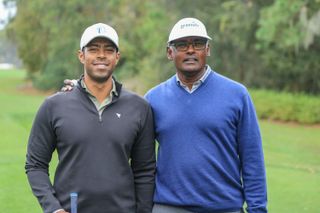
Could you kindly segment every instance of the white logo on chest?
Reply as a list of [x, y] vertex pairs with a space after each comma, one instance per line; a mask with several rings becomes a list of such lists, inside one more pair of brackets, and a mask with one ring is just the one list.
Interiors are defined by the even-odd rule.
[[116, 113], [117, 117], [120, 118], [121, 116], [121, 114], [120, 113]]

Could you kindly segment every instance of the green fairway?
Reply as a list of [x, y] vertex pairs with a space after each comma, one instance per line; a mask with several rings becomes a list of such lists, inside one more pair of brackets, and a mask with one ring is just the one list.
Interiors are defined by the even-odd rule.
[[[24, 79], [25, 73], [18, 71], [0, 71], [0, 101], [1, 105], [0, 118], [1, 137], [0, 146], [0, 209], [13, 213], [32, 212], [41, 212], [41, 209], [38, 204], [36, 199], [32, 195], [24, 170], [24, 165], [27, 141], [29, 133], [35, 113], [45, 97], [44, 95], [32, 95], [29, 88], [22, 86], [25, 84]], [[26, 90], [28, 90], [28, 95], [26, 95]]]
[[306, 127], [294, 125], [289, 125], [277, 124], [265, 122], [261, 122], [265, 156], [265, 160], [267, 168], [269, 204], [270, 212], [292, 212], [301, 213], [299, 212], [314, 213], [319, 212], [320, 206], [320, 189], [319, 185], [320, 181], [320, 127]]
[[[289, 124], [283, 124], [265, 121], [260, 121], [261, 126], [267, 171], [269, 204], [269, 212], [274, 213], [314, 213], [319, 212], [320, 206], [320, 127], [311, 127]], [[34, 213], [41, 212], [41, 210], [36, 199], [32, 194], [24, 170], [24, 165], [27, 141], [32, 122], [36, 112], [46, 95], [32, 92], [25, 85], [24, 79], [25, 73], [17, 71], [0, 71], [0, 101], [1, 105], [0, 118], [0, 128], [1, 132], [0, 149], [0, 209], [5, 212], [16, 213], [30, 212]]]

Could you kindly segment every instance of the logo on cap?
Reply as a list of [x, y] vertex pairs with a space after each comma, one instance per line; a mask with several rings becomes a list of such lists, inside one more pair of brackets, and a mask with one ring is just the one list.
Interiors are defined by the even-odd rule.
[[97, 31], [99, 35], [100, 34], [106, 33], [106, 29], [102, 26], [98, 26], [100, 27], [97, 27]]
[[168, 43], [174, 40], [185, 37], [190, 37], [190, 36], [206, 38], [206, 39], [211, 40], [211, 36], [210, 38], [207, 33], [206, 28], [203, 23], [199, 20], [195, 18], [183, 18], [176, 23], [172, 29], [169, 35]]
[[199, 25], [197, 23], [193, 22], [191, 23], [183, 24], [179, 27], [182, 29], [184, 29], [186, 27], [199, 27]]

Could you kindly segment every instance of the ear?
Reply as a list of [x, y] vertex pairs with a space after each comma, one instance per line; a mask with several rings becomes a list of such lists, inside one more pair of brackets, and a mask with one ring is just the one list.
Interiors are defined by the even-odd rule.
[[77, 52], [78, 56], [78, 58], [81, 63], [84, 64], [85, 57], [84, 52], [85, 51], [78, 50], [78, 54]]
[[121, 55], [119, 51], [117, 52], [116, 53], [116, 63], [117, 65], [120, 59], [120, 57]]
[[167, 57], [169, 60], [173, 60], [173, 54], [172, 56], [173, 52], [173, 51], [171, 47], [167, 47]]
[[206, 48], [206, 55], [208, 58], [211, 54], [210, 51], [211, 53], [210, 45], [208, 44]]

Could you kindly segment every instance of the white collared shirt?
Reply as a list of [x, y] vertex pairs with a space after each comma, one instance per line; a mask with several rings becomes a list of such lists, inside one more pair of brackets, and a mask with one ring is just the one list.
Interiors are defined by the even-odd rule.
[[183, 84], [183, 83], [179, 78], [177, 74], [176, 75], [176, 79], [177, 83], [189, 93], [191, 94], [192, 93], [199, 88], [202, 83], [204, 82], [210, 73], [211, 72], [211, 68], [208, 66], [210, 65], [206, 65], [206, 70], [202, 77], [197, 81], [193, 83], [192, 87], [190, 90], [187, 85]]

